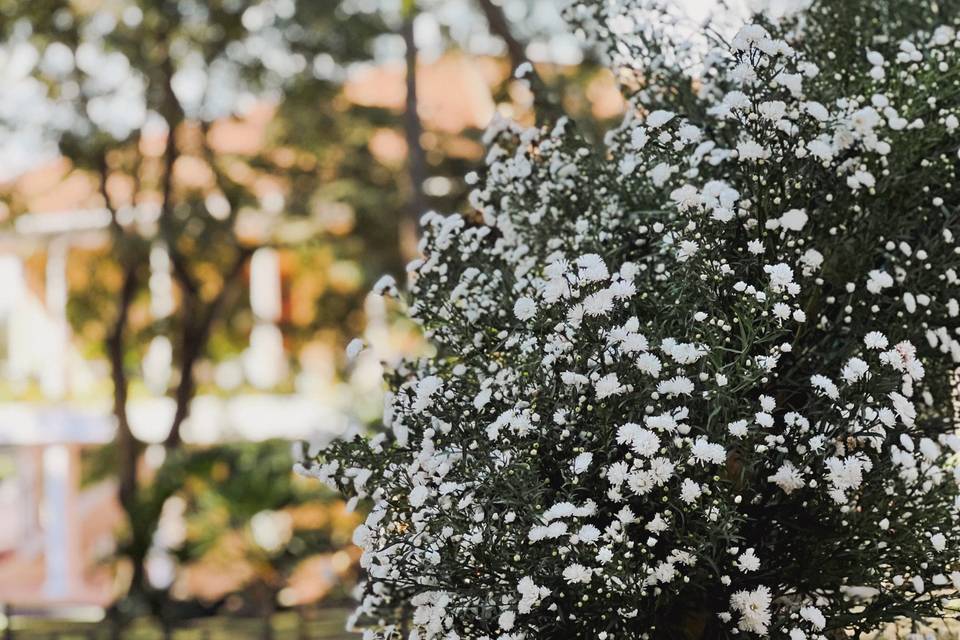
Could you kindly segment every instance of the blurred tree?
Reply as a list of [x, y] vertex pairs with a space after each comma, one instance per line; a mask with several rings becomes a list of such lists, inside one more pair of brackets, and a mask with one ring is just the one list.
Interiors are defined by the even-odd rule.
[[[96, 184], [100, 205], [109, 213], [110, 252], [91, 258], [91, 286], [70, 303], [74, 320], [99, 322], [114, 389], [120, 501], [130, 518], [130, 540], [124, 547], [132, 563], [131, 593], [148, 592], [143, 563], [152, 541], [156, 507], [140, 488], [137, 467], [144, 445], [133, 435], [127, 410], [132, 375], [152, 335], [169, 335], [176, 370], [169, 393], [176, 405], [164, 446], [176, 451], [197, 385], [197, 365], [207, 352], [215, 325], [236, 312], [248, 261], [258, 247], [304, 243], [324, 221], [314, 208], [317, 192], [332, 181], [317, 165], [336, 140], [308, 151], [243, 138], [243, 123], [252, 110], [275, 112], [277, 128], [294, 131], [320, 124], [302, 122], [304, 113], [325, 112], [337, 96], [344, 66], [370, 58], [371, 39], [385, 30], [375, 13], [346, 13], [339, 3], [229, 0], [95, 0], [88, 2], [44, 0], [28, 3], [0, 1], [0, 33], [6, 41], [29, 41], [39, 54], [33, 78], [44, 85], [60, 116], [50, 121], [50, 133], [76, 173]], [[156, 291], [157, 262], [169, 262], [177, 293]], [[347, 137], [352, 123], [337, 123], [332, 129]], [[10, 210], [19, 213], [15, 197]], [[367, 114], [349, 114], [355, 121]]]
[[[71, 323], [90, 353], [108, 359], [118, 431], [115, 449], [120, 501], [128, 515], [129, 531], [121, 550], [133, 570], [126, 604], [147, 603], [157, 612], [168, 606], [168, 590], [151, 588], [145, 570], [163, 508], [189, 478], [210, 492], [209, 501], [246, 496], [251, 489], [240, 474], [229, 474], [230, 483], [200, 481], [203, 465], [235, 454], [220, 448], [197, 452], [181, 447], [181, 430], [199, 386], [211, 378], [204, 361], [232, 358], [243, 349], [256, 322], [244, 296], [250, 257], [262, 246], [283, 250], [282, 269], [310, 275], [288, 283], [279, 326], [293, 352], [324, 332], [354, 334], [361, 330], [363, 292], [381, 272], [403, 273], [403, 262], [415, 253], [416, 218], [428, 207], [447, 212], [465, 208], [466, 183], [461, 178], [479, 159], [480, 122], [450, 131], [432, 127], [421, 115], [423, 74], [418, 75], [417, 20], [439, 20], [444, 47], [457, 47], [456, 27], [441, 20], [446, 0], [403, 0], [390, 11], [372, 3], [305, 0], [0, 0], [0, 39], [30, 44], [38, 54], [31, 76], [54, 107], [47, 127], [73, 172], [95, 187], [94, 203], [108, 212], [109, 250], [75, 251], [71, 258], [73, 286], [68, 308]], [[138, 470], [146, 446], [132, 431], [127, 406], [144, 383], [142, 368], [157, 337], [169, 340], [173, 372], [166, 393], [176, 403], [166, 439], [166, 461], [152, 478]], [[458, 3], [460, 23], [487, 22], [510, 62], [490, 58], [484, 81], [493, 85], [493, 101], [517, 116], [530, 96], [512, 80], [511, 69], [529, 60], [527, 43], [545, 34], [510, 20], [501, 6], [488, 0]], [[353, 70], [381, 61], [375, 52], [400, 40], [405, 47], [405, 97], [396, 104], [368, 104], [348, 96], [346, 85]], [[532, 80], [562, 91], [567, 113], [589, 112], [594, 66], [539, 65]], [[14, 191], [5, 198], [13, 217], [28, 211], [28, 203]], [[286, 497], [271, 493], [257, 503], [259, 510], [282, 507]], [[186, 499], [199, 515], [209, 503], [196, 492]], [[168, 295], [158, 283], [168, 262], [173, 287]], [[192, 559], [204, 544], [192, 538], [181, 551]], [[527, 15], [540, 0], [518, 0]]]
[[[349, 565], [335, 555], [347, 542], [361, 516], [349, 512], [329, 493], [291, 474], [292, 459], [289, 443], [275, 440], [261, 443], [229, 444], [200, 449], [183, 448], [173, 453], [141, 498], [151, 520], [161, 525], [148, 554], [153, 561], [172, 563], [178, 570], [170, 575], [174, 579], [164, 586], [164, 593], [182, 591], [201, 597], [199, 604], [166, 597], [157, 598], [156, 611], [161, 619], [171, 623], [203, 608], [212, 611], [220, 608], [263, 616], [273, 613], [279, 601], [298, 605], [298, 598], [337, 588], [335, 575], [326, 577], [328, 584], [312, 584], [305, 595], [295, 592], [303, 584], [291, 584], [296, 572], [307, 563], [319, 561], [334, 565], [333, 571], [349, 572]], [[293, 591], [285, 597], [278, 597], [284, 588]], [[313, 572], [311, 582], [323, 581]]]

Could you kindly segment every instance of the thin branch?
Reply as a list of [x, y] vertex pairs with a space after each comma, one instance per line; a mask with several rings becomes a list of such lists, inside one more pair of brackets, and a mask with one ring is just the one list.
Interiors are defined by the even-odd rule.
[[[174, 391], [176, 408], [170, 431], [164, 443], [169, 450], [178, 447], [182, 441], [181, 428], [183, 423], [189, 415], [191, 402], [196, 392], [195, 365], [205, 351], [209, 340], [211, 329], [221, 313], [243, 271], [244, 267], [255, 249], [249, 247], [240, 247], [237, 255], [225, 274], [223, 283], [218, 293], [206, 306], [202, 313], [195, 315], [195, 310], [185, 315], [182, 336], [181, 372], [180, 379]], [[195, 299], [194, 304], [200, 304]], [[197, 320], [191, 320], [195, 316]]]
[[105, 149], [97, 157], [99, 177], [98, 186], [101, 197], [104, 201], [104, 205], [110, 215], [110, 228], [114, 235], [119, 237], [124, 232], [119, 222], [116, 209], [112, 202], [108, 188], [108, 180], [110, 171], [106, 156]]
[[173, 66], [168, 54], [164, 59], [162, 66], [164, 81], [164, 101], [163, 114], [167, 124], [167, 137], [163, 155], [164, 161], [164, 170], [161, 188], [162, 194], [160, 217], [159, 222], [161, 230], [167, 241], [167, 250], [173, 270], [173, 274], [183, 290], [185, 297], [198, 297], [199, 288], [177, 246], [176, 235], [172, 219], [173, 211], [174, 168], [179, 155], [177, 140], [177, 127], [183, 120], [183, 111], [172, 88]]
[[526, 54], [526, 46], [512, 32], [508, 21], [501, 7], [490, 0], [476, 0], [487, 21], [490, 31], [503, 40], [507, 48], [512, 68], [515, 69], [525, 63], [531, 62]]
[[232, 195], [235, 190], [242, 188], [240, 184], [231, 178], [222, 170], [217, 162], [215, 154], [209, 142], [209, 134], [212, 122], [208, 121], [201, 121], [200, 125], [201, 131], [201, 148], [204, 159], [213, 174], [217, 187], [227, 201], [230, 207], [230, 212], [227, 222], [231, 223], [235, 221], [240, 204]]
[[530, 83], [538, 118], [544, 116], [553, 117], [561, 115], [559, 107], [548, 95], [547, 85], [537, 71], [526, 53], [526, 43], [522, 42], [513, 32], [509, 22], [502, 8], [491, 0], [476, 0], [488, 24], [490, 31], [505, 42], [513, 71], [525, 64], [529, 65], [529, 71], [524, 75]]

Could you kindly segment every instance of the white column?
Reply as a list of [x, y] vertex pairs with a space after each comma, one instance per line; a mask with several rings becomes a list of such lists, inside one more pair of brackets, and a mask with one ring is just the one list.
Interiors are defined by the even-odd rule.
[[76, 584], [79, 569], [78, 536], [75, 520], [76, 487], [77, 479], [76, 451], [63, 444], [56, 444], [45, 447], [42, 458], [43, 478], [43, 510], [45, 574], [44, 595], [52, 599], [68, 598]]
[[68, 287], [67, 282], [67, 269], [68, 241], [65, 236], [55, 236], [48, 245], [45, 275], [45, 303], [49, 324], [49, 334], [45, 347], [47, 357], [40, 374], [40, 382], [44, 394], [48, 399], [59, 400], [67, 393], [67, 362], [68, 328], [66, 312]]
[[276, 324], [282, 313], [282, 282], [278, 251], [268, 247], [263, 247], [255, 251], [251, 259], [250, 292], [250, 304], [257, 321], [252, 331], [249, 347], [244, 355], [244, 367], [247, 378], [254, 386], [265, 389], [276, 386], [286, 374], [286, 358], [284, 353], [282, 335]]
[[281, 276], [280, 271], [279, 254], [274, 248], [263, 247], [256, 250], [251, 258], [250, 287], [250, 299], [251, 307], [258, 320], [274, 323], [280, 319], [282, 308]]

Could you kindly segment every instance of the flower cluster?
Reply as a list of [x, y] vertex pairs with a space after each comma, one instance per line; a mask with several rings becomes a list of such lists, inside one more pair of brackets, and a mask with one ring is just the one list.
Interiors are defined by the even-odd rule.
[[610, 51], [632, 108], [598, 151], [565, 118], [539, 129], [499, 121], [489, 129], [486, 167], [467, 178], [474, 186], [469, 214], [424, 216], [423, 259], [411, 265], [408, 310], [437, 349], [434, 356], [403, 363], [390, 372], [382, 434], [336, 444], [300, 468], [371, 507], [355, 536], [367, 576], [356, 617], [370, 638], [483, 639], [721, 637], [744, 634], [802, 639], [873, 628], [902, 615], [937, 616], [960, 588], [960, 475], [954, 371], [960, 361], [960, 191], [957, 187], [960, 93], [958, 18], [933, 2], [903, 1], [878, 18], [867, 0], [835, 0], [756, 19], [700, 52], [675, 40], [655, 21], [655, 1], [575, 3], [568, 13], [580, 32]]

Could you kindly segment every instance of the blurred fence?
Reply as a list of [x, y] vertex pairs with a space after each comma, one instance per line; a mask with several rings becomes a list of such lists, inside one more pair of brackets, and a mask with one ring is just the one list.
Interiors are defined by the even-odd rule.
[[7, 612], [6, 625], [0, 636], [4, 640], [189, 640], [357, 640], [360, 635], [343, 631], [349, 610], [338, 608], [316, 608], [279, 613], [269, 618], [218, 616], [183, 622], [166, 629], [153, 620], [139, 620], [121, 630], [108, 620], [97, 622], [79, 622]]

